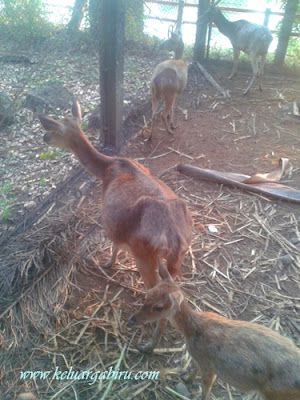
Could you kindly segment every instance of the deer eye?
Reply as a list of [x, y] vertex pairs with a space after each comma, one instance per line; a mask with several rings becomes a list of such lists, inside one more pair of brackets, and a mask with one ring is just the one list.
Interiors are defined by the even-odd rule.
[[154, 306], [153, 308], [153, 312], [154, 311], [160, 312], [163, 311], [163, 307], [161, 306]]

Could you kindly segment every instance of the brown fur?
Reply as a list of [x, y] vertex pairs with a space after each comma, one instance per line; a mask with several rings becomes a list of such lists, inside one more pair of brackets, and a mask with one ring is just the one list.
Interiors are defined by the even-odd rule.
[[[190, 243], [192, 234], [191, 230], [192, 222], [190, 213], [184, 201], [178, 198], [174, 192], [159, 179], [151, 175], [149, 170], [133, 160], [121, 157], [111, 157], [103, 155], [92, 146], [79, 126], [81, 115], [79, 103], [74, 103], [72, 113], [76, 120], [68, 119], [56, 121], [46, 116], [39, 116], [41, 123], [47, 132], [43, 138], [48, 144], [62, 148], [72, 152], [88, 172], [103, 180], [103, 199], [102, 220], [105, 231], [115, 246], [112, 257], [106, 266], [111, 266], [115, 261], [118, 247], [124, 247], [130, 249], [136, 261], [136, 265], [148, 289], [154, 286], [160, 281], [158, 270], [159, 264], [164, 259], [171, 275], [175, 277], [179, 272], [181, 263]], [[149, 350], [159, 341], [160, 330], [150, 347], [145, 350]]]
[[[196, 371], [200, 370], [202, 377], [202, 399], [207, 400], [216, 376], [228, 383], [243, 391], [253, 391], [258, 393], [266, 400], [300, 400], [300, 350], [294, 345], [292, 341], [264, 326], [244, 321], [234, 321], [211, 312], [196, 312], [192, 310], [186, 301], [179, 287], [173, 281], [160, 283], [148, 292], [144, 305], [140, 311], [128, 320], [130, 324], [142, 324], [159, 320], [163, 318], [169, 319], [173, 326], [183, 334], [190, 354], [198, 365]], [[196, 374], [194, 373], [191, 378], [194, 379]]]
[[[161, 47], [170, 51], [175, 51], [175, 59], [165, 61], [157, 65], [153, 73], [151, 81], [152, 101], [152, 115], [151, 132], [148, 140], [151, 142], [155, 118], [158, 108], [160, 99], [162, 99], [164, 103], [164, 109], [162, 113], [162, 117], [166, 129], [168, 133], [172, 133], [171, 129], [175, 129], [174, 122], [174, 108], [176, 108], [176, 103], [179, 95], [182, 93], [186, 86], [187, 80], [187, 66], [181, 58], [182, 58], [184, 46], [180, 33], [176, 34], [172, 32], [171, 38], [164, 42]], [[168, 117], [170, 117], [170, 125], [168, 122]]]

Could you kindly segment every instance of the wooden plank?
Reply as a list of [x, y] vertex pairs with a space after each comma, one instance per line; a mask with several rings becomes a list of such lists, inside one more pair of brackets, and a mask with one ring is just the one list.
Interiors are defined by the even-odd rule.
[[[146, 17], [149, 19], [150, 19], [162, 21], [176, 23], [176, 20], [174, 19], [165, 18], [150, 16]], [[196, 22], [187, 21], [183, 21], [182, 24], [192, 24], [196, 25]], [[298, 33], [293, 33], [289, 36], [300, 37], [300, 34]], [[271, 30], [270, 29], [271, 33], [276, 33], [276, 30]], [[212, 24], [213, 28], [216, 28], [215, 24]]]
[[[229, 7], [218, 7], [223, 11], [241, 12], [248, 13], [260, 13], [264, 14], [266, 12], [263, 10], [258, 10], [248, 9]], [[161, 0], [144, 0], [144, 3], [153, 3], [172, 6], [178, 6], [178, 2]], [[184, 7], [192, 7], [197, 8], [199, 4], [185, 3]], [[271, 15], [284, 16], [284, 12], [275, 12], [271, 11], [270, 14]], [[296, 14], [294, 18], [300, 18], [300, 14]], [[185, 22], [188, 23], [192, 23], [190, 22]]]

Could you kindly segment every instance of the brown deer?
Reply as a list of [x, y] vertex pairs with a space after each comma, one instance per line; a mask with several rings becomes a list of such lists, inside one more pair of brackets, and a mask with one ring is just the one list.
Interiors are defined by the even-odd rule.
[[155, 287], [148, 291], [144, 305], [138, 313], [129, 318], [128, 326], [139, 325], [164, 319], [168, 319], [175, 328], [184, 335], [187, 347], [194, 361], [197, 365], [189, 380], [194, 380], [197, 373], [201, 370], [202, 380], [202, 400], [207, 400], [216, 376], [244, 392], [253, 391], [261, 395], [264, 400], [300, 400], [300, 350], [294, 345], [292, 341], [264, 326], [244, 321], [231, 320], [211, 312], [196, 312], [190, 308], [180, 288], [175, 284], [163, 265], [161, 263], [159, 272], [165, 279]]
[[237, 69], [240, 52], [242, 51], [249, 55], [252, 67], [253, 73], [252, 79], [243, 94], [246, 95], [249, 91], [257, 77], [259, 78], [259, 89], [262, 90], [262, 86], [263, 70], [269, 46], [273, 38], [269, 29], [265, 26], [251, 23], [246, 20], [240, 20], [232, 22], [226, 19], [219, 8], [215, 6], [222, 0], [219, 0], [209, 7], [200, 19], [201, 23], [214, 22], [217, 27], [222, 34], [229, 38], [232, 45], [234, 54], [233, 67], [231, 74], [227, 79], [231, 79], [237, 75]]
[[[192, 222], [190, 213], [184, 201], [178, 198], [174, 192], [159, 179], [151, 175], [149, 170], [133, 160], [128, 158], [107, 156], [97, 151], [88, 140], [80, 127], [81, 111], [79, 103], [75, 102], [72, 108], [73, 119], [65, 119], [58, 121], [44, 115], [39, 116], [40, 122], [47, 132], [44, 136], [44, 140], [47, 144], [68, 150], [74, 154], [85, 169], [90, 173], [103, 181], [103, 191], [102, 220], [105, 231], [114, 244], [112, 256], [104, 267], [110, 267], [115, 263], [118, 248], [130, 249], [135, 259], [137, 267], [147, 288], [155, 286], [160, 280], [158, 268], [162, 259], [166, 260], [167, 269], [174, 278], [178, 274], [182, 261], [191, 240], [192, 232]], [[160, 321], [150, 342], [140, 349], [144, 351], [151, 351], [157, 344], [166, 325], [166, 321]]]
[[[162, 118], [166, 129], [168, 133], [173, 134], [172, 129], [176, 128], [174, 124], [174, 110], [177, 104], [178, 96], [182, 93], [186, 86], [187, 82], [188, 67], [182, 59], [184, 47], [184, 42], [183, 44], [181, 33], [178, 31], [177, 33], [171, 32], [171, 37], [161, 45], [161, 48], [170, 51], [174, 51], [175, 55], [175, 59], [167, 60], [158, 64], [154, 70], [151, 81], [152, 101], [152, 114], [151, 131], [148, 140], [151, 142], [155, 118], [159, 105], [161, 97], [164, 103], [164, 108], [162, 114]], [[170, 124], [169, 126], [168, 119], [170, 117]]]

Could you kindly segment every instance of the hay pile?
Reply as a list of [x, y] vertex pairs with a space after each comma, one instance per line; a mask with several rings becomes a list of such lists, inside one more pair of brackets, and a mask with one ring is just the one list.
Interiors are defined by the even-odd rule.
[[[169, 327], [158, 349], [150, 356], [141, 355], [136, 349], [140, 331], [127, 328], [127, 317], [143, 303], [144, 287], [130, 254], [120, 253], [117, 264], [109, 270], [102, 270], [101, 265], [109, 258], [110, 244], [103, 231], [101, 224], [101, 183], [91, 181], [88, 191], [70, 200], [63, 194], [40, 220], [23, 232], [14, 236], [2, 246], [0, 271], [1, 299], [1, 376], [1, 399], [11, 399], [21, 392], [33, 392], [41, 399], [133, 399], [171, 399], [180, 398], [174, 388], [180, 380], [178, 371], [189, 366], [190, 361], [181, 336]], [[298, 221], [294, 213], [294, 207], [214, 185], [196, 182], [181, 176], [172, 170], [167, 170], [161, 178], [186, 201], [191, 209], [194, 221], [193, 241], [183, 266], [179, 283], [196, 309], [214, 311], [228, 317], [259, 322], [299, 341], [300, 326], [299, 315], [299, 262], [300, 258]], [[89, 378], [55, 379], [54, 370], [95, 372], [108, 370], [111, 366], [123, 371], [160, 371], [159, 379], [94, 381], [91, 374]], [[214, 399], [220, 399], [227, 391], [232, 398], [247, 399], [222, 383], [213, 388]], [[52, 371], [46, 379], [20, 379], [20, 371]], [[199, 380], [188, 388], [195, 396], [199, 391]], [[146, 326], [143, 341], [150, 337], [153, 326]], [[83, 184], [78, 182], [77, 189]]]

